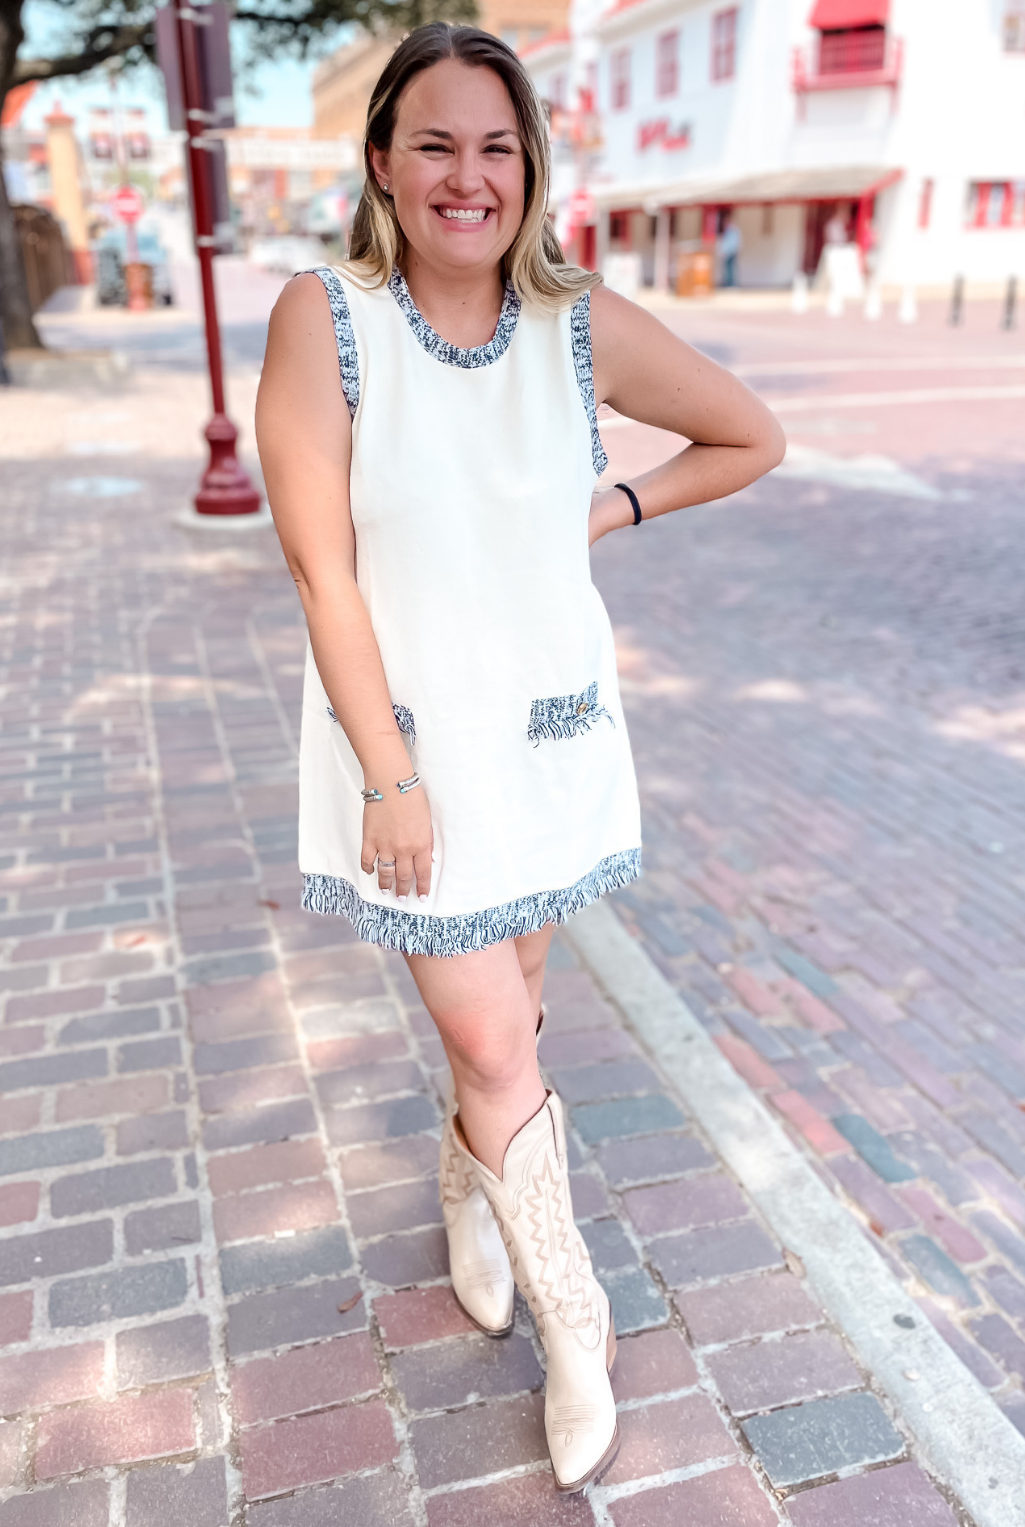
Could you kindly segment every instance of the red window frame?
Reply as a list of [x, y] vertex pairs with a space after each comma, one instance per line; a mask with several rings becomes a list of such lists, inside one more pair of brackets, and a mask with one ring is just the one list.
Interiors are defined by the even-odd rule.
[[659, 35], [656, 40], [656, 81], [655, 92], [657, 98], [663, 99], [675, 96], [679, 89], [679, 29], [673, 29]]
[[926, 229], [930, 226], [934, 186], [934, 180], [930, 178], [924, 178], [921, 183], [918, 208], [917, 225], [919, 229]]
[[1000, 182], [974, 182], [970, 184], [969, 200], [966, 217], [966, 225], [971, 228], [986, 229], [1016, 227], [1025, 225], [1025, 182], [1017, 181]]
[[631, 49], [626, 47], [618, 49], [611, 54], [610, 63], [610, 101], [612, 110], [624, 110], [629, 108], [631, 101]]
[[714, 14], [711, 21], [712, 31], [710, 74], [712, 81], [724, 81], [734, 78], [736, 70], [736, 44], [738, 7], [732, 7]]

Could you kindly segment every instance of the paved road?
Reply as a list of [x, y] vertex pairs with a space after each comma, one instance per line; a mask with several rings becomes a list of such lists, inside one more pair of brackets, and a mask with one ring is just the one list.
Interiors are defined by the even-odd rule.
[[[774, 1240], [570, 954], [557, 946], [543, 1059], [573, 1110], [576, 1203], [625, 1332], [617, 1382], [630, 1437], [614, 1474], [585, 1504], [552, 1499], [539, 1424], [537, 1349], [524, 1314], [512, 1343], [487, 1346], [463, 1327], [447, 1291], [433, 1177], [440, 1053], [399, 962], [354, 945], [342, 925], [295, 912], [295, 741], [303, 636], [294, 595], [269, 532], [244, 544], [182, 534], [169, 521], [195, 477], [203, 391], [187, 316], [157, 315], [130, 334], [174, 337], [127, 394], [15, 396], [3, 400], [4, 550], [0, 936], [5, 940], [0, 1213], [0, 1527], [148, 1527], [175, 1515], [195, 1526], [279, 1527], [335, 1522], [650, 1527], [664, 1522], [949, 1527], [965, 1517], [935, 1489]], [[918, 485], [912, 500], [836, 484], [836, 463], [804, 460], [829, 480], [779, 479], [734, 503], [614, 538], [597, 553], [597, 572], [616, 622], [647, 815], [649, 875], [621, 910], [711, 1027], [737, 1068], [771, 1097], [901, 1271], [961, 1268], [983, 1303], [967, 1308], [936, 1288], [933, 1309], [1011, 1408], [1014, 1383], [987, 1353], [1015, 1279], [1016, 1208], [992, 1145], [961, 1131], [1002, 1117], [987, 1098], [1011, 1076], [1010, 1003], [963, 1039], [1003, 1058], [997, 1082], [954, 1049], [956, 986], [934, 943], [954, 893], [1013, 941], [1004, 906], [1016, 896], [1010, 794], [1016, 775], [1009, 672], [994, 703], [955, 611], [983, 514], [1013, 536], [1011, 505], [985, 479], [978, 502], [927, 496], [945, 469], [893, 455]], [[861, 327], [724, 313], [690, 318], [700, 340], [745, 365], [857, 353]], [[1010, 606], [1011, 560], [999, 545], [976, 572], [983, 620]], [[270, 288], [241, 269], [232, 288], [249, 347]], [[610, 426], [614, 470], [660, 447], [633, 426]], [[52, 321], [93, 340], [126, 330], [119, 314]], [[936, 591], [956, 638], [938, 651], [923, 635]], [[1015, 967], [980, 953], [972, 979], [1014, 987]], [[922, 1197], [953, 1186], [976, 1185], [934, 1222]], [[231, 389], [240, 421], [251, 407], [254, 372], [242, 364]], [[902, 937], [923, 951], [900, 983], [889, 979]], [[973, 1265], [956, 1233], [984, 1238], [989, 1261]], [[945, 1071], [921, 1036], [937, 1035], [959, 1065]], [[919, 893], [933, 941], [906, 921]], [[806, 390], [856, 390], [843, 372]], [[876, 422], [839, 403], [826, 417]], [[852, 454], [839, 430], [828, 454]]]

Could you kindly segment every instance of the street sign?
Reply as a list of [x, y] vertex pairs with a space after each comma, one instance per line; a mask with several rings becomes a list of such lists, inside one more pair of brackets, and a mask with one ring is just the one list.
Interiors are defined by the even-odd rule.
[[130, 184], [124, 184], [119, 186], [111, 201], [112, 210], [121, 221], [128, 224], [138, 221], [144, 210], [144, 200], [141, 194], [135, 186]]
[[574, 189], [570, 199], [570, 212], [573, 225], [578, 228], [593, 223], [596, 217], [594, 199], [590, 191], [585, 187], [580, 186]]
[[[200, 69], [200, 120], [205, 128], [229, 128], [235, 125], [229, 30], [230, 16], [225, 0], [216, 0], [211, 4], [196, 5], [190, 9], [190, 18], [198, 28], [196, 36]], [[187, 124], [183, 101], [174, 4], [167, 4], [156, 9], [155, 18], [158, 63], [164, 76], [167, 95], [169, 124], [173, 131], [184, 130]]]

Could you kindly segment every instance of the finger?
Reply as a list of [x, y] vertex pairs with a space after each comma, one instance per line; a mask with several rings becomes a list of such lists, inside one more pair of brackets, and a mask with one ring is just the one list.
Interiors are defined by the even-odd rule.
[[393, 889], [395, 881], [395, 860], [386, 854], [383, 857], [379, 856], [377, 860], [378, 883], [381, 890], [386, 891]]
[[403, 901], [407, 899], [413, 876], [413, 861], [409, 855], [399, 856], [395, 875], [396, 873], [395, 889], [397, 898]]
[[367, 875], [372, 875], [375, 869], [377, 854], [376, 848], [372, 843], [365, 842], [362, 846], [361, 853], [360, 864], [362, 872]]
[[420, 899], [426, 899], [430, 892], [432, 872], [432, 857], [431, 852], [428, 848], [414, 858], [414, 868], [417, 894]]

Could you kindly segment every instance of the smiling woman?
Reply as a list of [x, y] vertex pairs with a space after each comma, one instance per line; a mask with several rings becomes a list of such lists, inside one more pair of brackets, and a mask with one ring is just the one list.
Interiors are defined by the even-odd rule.
[[[471, 1319], [492, 1337], [512, 1330], [514, 1280], [528, 1301], [547, 1354], [545, 1424], [557, 1488], [578, 1492], [615, 1458], [619, 1435], [608, 1371], [616, 1350], [611, 1310], [573, 1220], [561, 1104], [539, 1079], [535, 1051], [545, 963], [554, 926], [640, 872], [640, 812], [609, 620], [589, 574], [588, 545], [611, 530], [737, 490], [777, 463], [783, 450], [778, 425], [750, 392], [640, 309], [606, 291], [594, 273], [567, 266], [548, 219], [548, 139], [542, 107], [514, 52], [479, 30], [435, 24], [410, 33], [391, 58], [371, 98], [365, 144], [366, 181], [346, 262], [290, 281], [273, 313], [257, 409], [258, 440], [275, 522], [310, 628], [300, 764], [300, 856], [306, 909], [348, 917], [361, 939], [403, 952], [446, 1049], [454, 1079], [441, 1140], [440, 1182], [454, 1293]], [[599, 402], [693, 442], [636, 482], [596, 491], [606, 463], [595, 420]]]

